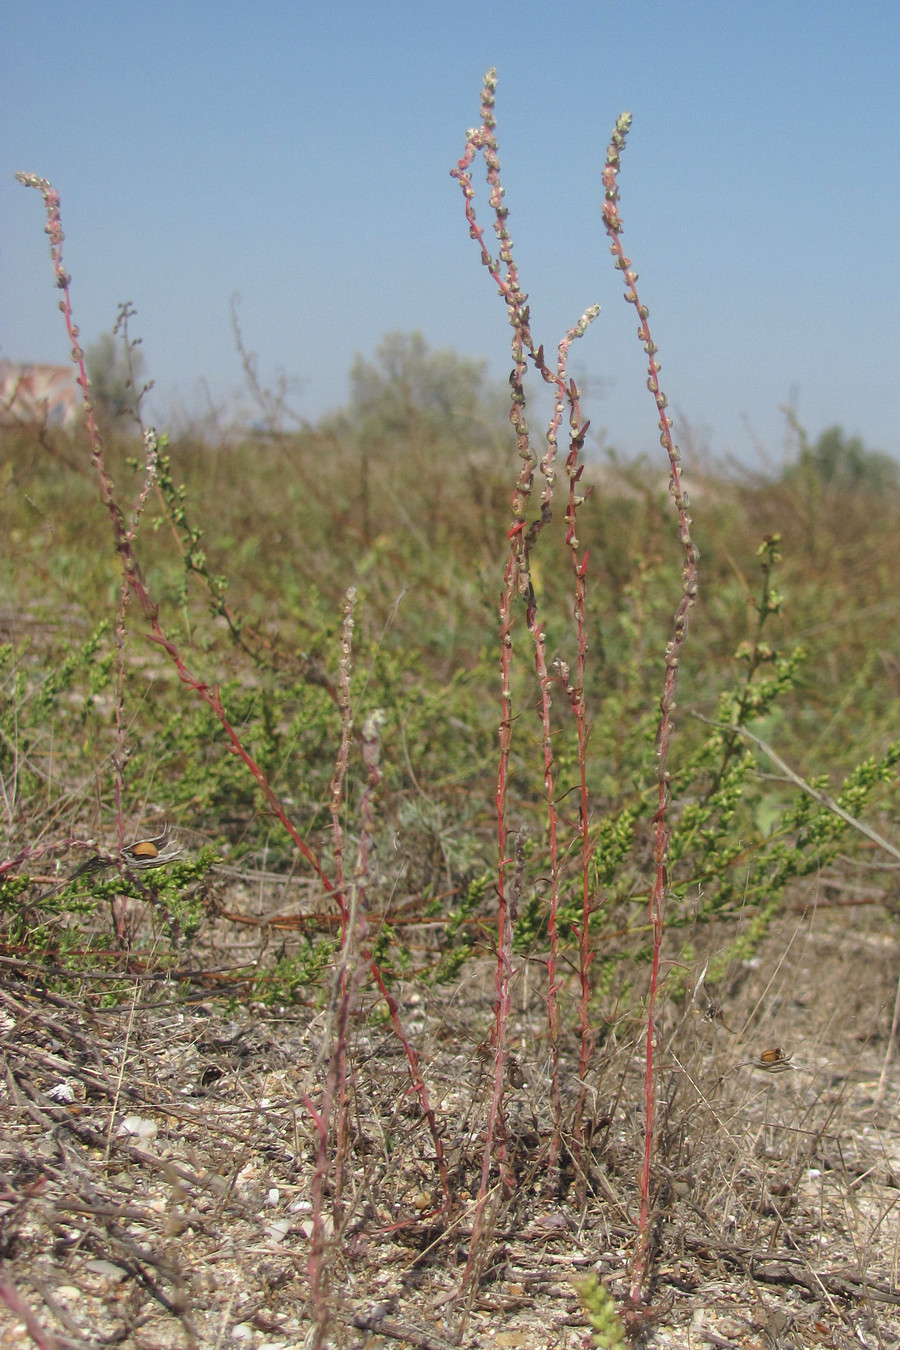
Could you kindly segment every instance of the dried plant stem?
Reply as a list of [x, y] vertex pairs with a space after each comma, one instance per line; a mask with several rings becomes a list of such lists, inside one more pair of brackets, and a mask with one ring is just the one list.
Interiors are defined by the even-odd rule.
[[720, 723], [697, 714], [693, 714], [701, 721], [724, 732], [734, 732], [749, 741], [762, 751], [784, 776], [824, 808], [837, 816], [896, 860], [900, 862], [900, 849], [862, 820], [848, 812], [828, 794], [814, 787], [792, 769], [769, 744], [750, 731], [746, 726]]
[[[116, 739], [116, 751], [112, 757], [114, 772], [118, 847], [120, 852], [125, 843], [125, 826], [123, 800], [124, 776], [127, 753], [125, 732], [126, 636], [126, 616], [131, 593], [127, 581], [123, 576], [115, 633], [116, 655], [116, 675], [114, 708]], [[144, 483], [125, 537], [133, 550], [139, 523], [151, 491], [156, 482], [158, 465], [158, 445], [155, 435], [151, 435], [142, 427], [146, 455]], [[114, 931], [119, 944], [127, 950], [131, 945], [131, 934], [128, 923], [128, 896], [120, 895], [111, 901]]]
[[329, 807], [332, 820], [333, 849], [336, 893], [341, 919], [341, 946], [345, 950], [349, 916], [344, 895], [344, 839], [341, 815], [344, 803], [344, 787], [348, 767], [353, 728], [350, 688], [353, 618], [357, 595], [355, 588], [350, 588], [346, 594], [337, 690], [341, 719], [341, 742], [330, 787], [331, 793]]
[[366, 964], [360, 956], [360, 947], [365, 938], [366, 920], [358, 905], [356, 892], [352, 889], [340, 959], [333, 977], [326, 1042], [330, 1047], [328, 1066], [320, 1104], [316, 1106], [308, 1092], [303, 1097], [316, 1133], [316, 1161], [310, 1185], [313, 1206], [310, 1251], [307, 1265], [315, 1334], [313, 1344], [317, 1350], [326, 1344], [330, 1320], [328, 1247], [329, 1239], [324, 1213], [327, 1184], [330, 1176], [334, 1181], [331, 1231], [336, 1232], [339, 1228], [343, 1166], [347, 1145], [345, 1128], [348, 1033], [349, 1018], [366, 973]]
[[653, 953], [646, 1009], [645, 1108], [644, 1154], [639, 1174], [640, 1204], [639, 1227], [630, 1267], [630, 1296], [634, 1305], [642, 1303], [648, 1275], [652, 1235], [651, 1173], [656, 1139], [656, 1014], [668, 881], [670, 775], [666, 764], [675, 723], [672, 718], [678, 681], [679, 660], [688, 632], [688, 613], [696, 598], [698, 552], [691, 538], [687, 496], [682, 487], [680, 454], [672, 436], [672, 422], [666, 411], [667, 400], [659, 385], [660, 367], [648, 323], [649, 311], [640, 301], [636, 287], [637, 277], [622, 247], [617, 174], [632, 115], [624, 112], [618, 119], [608, 150], [603, 175], [604, 192], [603, 219], [617, 267], [624, 273], [626, 301], [634, 306], [639, 318], [638, 334], [648, 358], [648, 385], [659, 414], [660, 443], [666, 451], [670, 468], [669, 490], [676, 507], [684, 559], [682, 571], [682, 598], [675, 612], [673, 635], [665, 650], [665, 673], [656, 741], [657, 809], [653, 819], [655, 831], [654, 857], [655, 871], [650, 900], [650, 919], [653, 930]]
[[317, 1344], [321, 1344], [328, 1327], [327, 1269], [324, 1257], [327, 1240], [323, 1212], [327, 1181], [333, 1176], [332, 1231], [338, 1229], [347, 1141], [346, 1133], [348, 1024], [365, 968], [361, 953], [367, 922], [358, 904], [358, 892], [351, 887], [349, 906], [345, 895], [343, 867], [344, 840], [341, 816], [353, 723], [350, 689], [353, 619], [357, 593], [352, 587], [345, 598], [339, 671], [342, 732], [339, 751], [331, 785], [331, 809], [337, 891], [341, 925], [340, 956], [333, 972], [327, 1033], [323, 1044], [330, 1047], [330, 1058], [321, 1107], [318, 1112], [307, 1095], [305, 1100], [317, 1134], [316, 1165], [310, 1188], [313, 1198], [313, 1231], [308, 1268]]

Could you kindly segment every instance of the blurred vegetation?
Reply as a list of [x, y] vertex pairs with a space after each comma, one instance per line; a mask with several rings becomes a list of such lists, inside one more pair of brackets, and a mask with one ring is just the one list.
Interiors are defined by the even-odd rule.
[[[216, 442], [188, 433], [171, 441], [136, 540], [166, 630], [197, 677], [220, 686], [228, 714], [302, 835], [329, 866], [331, 782], [341, 727], [334, 694], [344, 592], [359, 588], [352, 685], [356, 726], [375, 708], [385, 711], [373, 901], [387, 916], [410, 912], [444, 924], [428, 951], [399, 925], [379, 945], [388, 968], [448, 973], [487, 937], [496, 860], [497, 614], [517, 458], [501, 400], [477, 362], [427, 347], [420, 335], [392, 335], [352, 372], [349, 408], [319, 425], [277, 435], [251, 432]], [[734, 922], [732, 955], [750, 949], [794, 885], [872, 847], [782, 774], [738, 728], [747, 726], [809, 782], [886, 831], [896, 812], [896, 705], [900, 668], [894, 539], [900, 491], [895, 463], [832, 427], [775, 476], [688, 470], [702, 584], [684, 660], [672, 756], [674, 823], [669, 924], [688, 946], [699, 922]], [[76, 836], [111, 841], [115, 832], [116, 617], [121, 576], [83, 439], [7, 430], [0, 444], [3, 609], [0, 613], [0, 823], [3, 854]], [[589, 560], [588, 707], [598, 985], [614, 978], [624, 956], [643, 956], [655, 803], [654, 746], [665, 649], [679, 592], [679, 549], [662, 465], [590, 462], [577, 533]], [[207, 709], [180, 684], [169, 660], [129, 609], [124, 651], [125, 816], [135, 829], [167, 819], [209, 865], [181, 878], [176, 906], [169, 873], [142, 876], [156, 959], [168, 942], [183, 967], [186, 930], [196, 944], [265, 877], [284, 879], [273, 907], [325, 913], [291, 844]], [[521, 616], [513, 631], [516, 718], [510, 818], [530, 828], [528, 886], [517, 935], [520, 946], [540, 950], [546, 922], [546, 808], [533, 655]], [[84, 914], [106, 915], [108, 895], [89, 877], [72, 880], [46, 908], [47, 875], [24, 891], [21, 871], [0, 883], [5, 950], [19, 953], [39, 930], [41, 953], [84, 962]], [[533, 576], [551, 657], [575, 664], [570, 561], [561, 499], [534, 555]], [[271, 950], [278, 991], [299, 989], [335, 940], [325, 916], [319, 937], [296, 930]], [[576, 838], [575, 745], [567, 699], [554, 693], [557, 795], [565, 829]], [[109, 464], [123, 509], [136, 501], [142, 484], [142, 448], [123, 420], [106, 425]], [[353, 760], [344, 815], [354, 838], [365, 770]], [[563, 887], [563, 919], [578, 917], [577, 858]], [[220, 857], [239, 880], [209, 868]], [[110, 942], [91, 936], [92, 960]]]
[[141, 346], [141, 338], [129, 338], [128, 326], [135, 313], [129, 302], [120, 306], [116, 324], [112, 332], [101, 334], [97, 341], [89, 346], [85, 355], [85, 365], [90, 382], [95, 414], [106, 428], [112, 421], [140, 423], [138, 409], [142, 398], [152, 387], [152, 382], [144, 383], [145, 358]]

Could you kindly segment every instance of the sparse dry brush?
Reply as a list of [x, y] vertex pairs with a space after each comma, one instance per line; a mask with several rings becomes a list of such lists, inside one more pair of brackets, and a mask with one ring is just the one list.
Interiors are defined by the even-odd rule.
[[[882, 911], [894, 912], [897, 671], [893, 522], [900, 495], [893, 465], [833, 430], [811, 447], [798, 427], [799, 461], [775, 481], [699, 469], [704, 580], [647, 309], [625, 250], [618, 177], [631, 116], [619, 117], [606, 156], [602, 221], [636, 321], [669, 479], [666, 504], [654, 466], [597, 465], [568, 353], [600, 311], [590, 306], [548, 356], [536, 336], [514, 258], [489, 74], [457, 167], [467, 224], [512, 327], [507, 430], [499, 429], [478, 365], [394, 336], [384, 376], [360, 363], [352, 414], [289, 432], [236, 328], [241, 355], [272, 434], [213, 440], [124, 431], [95, 404], [71, 307], [57, 191], [42, 178], [19, 176], [43, 195], [60, 303], [84, 394], [86, 434], [69, 440], [42, 427], [2, 431], [5, 640], [0, 652], [0, 787], [6, 857], [0, 864], [4, 1115], [0, 1298], [38, 1346], [77, 1344], [85, 1326], [46, 1291], [53, 1262], [77, 1285], [83, 1248], [130, 1280], [130, 1302], [96, 1296], [105, 1335], [127, 1345], [218, 1344], [233, 1333], [286, 1345], [359, 1344], [354, 1328], [419, 1346], [474, 1345], [514, 1317], [524, 1345], [651, 1343], [689, 1324], [721, 1345], [795, 1324], [803, 1344], [891, 1344], [896, 1287], [892, 1170], [896, 945]], [[870, 972], [838, 1010], [824, 1007], [814, 975], [857, 961]], [[532, 380], [553, 392], [550, 424], [535, 432]], [[484, 159], [493, 242], [476, 210], [478, 156]], [[117, 324], [135, 385], [138, 368], [126, 305]], [[848, 943], [840, 906], [868, 916]], [[407, 375], [400, 409], [389, 371]]]

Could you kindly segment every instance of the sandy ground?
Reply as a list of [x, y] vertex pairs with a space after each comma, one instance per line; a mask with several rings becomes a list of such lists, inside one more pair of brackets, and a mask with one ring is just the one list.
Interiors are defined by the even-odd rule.
[[[321, 1106], [329, 1019], [316, 1004], [280, 1010], [228, 1005], [188, 986], [139, 985], [128, 1003], [107, 1010], [49, 992], [13, 962], [0, 985], [0, 1295], [0, 1346], [240, 1347], [275, 1350], [314, 1344], [308, 1269], [317, 1135], [308, 1105]], [[647, 1318], [634, 1343], [677, 1350], [900, 1346], [900, 1060], [888, 1052], [900, 958], [895, 921], [879, 907], [786, 916], [755, 957], [714, 993], [712, 1016], [692, 1005], [666, 1007], [661, 1032], [653, 1265]], [[583, 1347], [592, 1341], [572, 1282], [593, 1269], [621, 1297], [634, 1238], [643, 1121], [640, 1022], [626, 1018], [608, 1023], [585, 1100], [588, 1150], [565, 1146], [577, 1093], [575, 1040], [563, 1037], [560, 1073], [563, 1144], [557, 1167], [550, 1164], [553, 1118], [545, 1007], [532, 962], [516, 980], [504, 1137], [509, 1184], [493, 1174], [481, 1235], [473, 1247], [473, 1222], [491, 1083], [492, 971], [470, 967], [452, 989], [400, 988], [404, 1026], [417, 1048], [444, 1149], [451, 1203], [444, 1206], [433, 1143], [410, 1082], [406, 1056], [367, 988], [353, 1019], [344, 1133], [327, 1187], [325, 1220], [328, 1326], [322, 1344], [345, 1347]]]

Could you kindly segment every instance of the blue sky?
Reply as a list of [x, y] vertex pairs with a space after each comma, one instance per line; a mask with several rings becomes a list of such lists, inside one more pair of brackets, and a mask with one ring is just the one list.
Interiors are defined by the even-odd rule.
[[601, 224], [601, 168], [611, 128], [623, 108], [635, 116], [621, 177], [624, 236], [660, 352], [663, 388], [690, 430], [683, 440], [750, 463], [779, 463], [787, 442], [781, 406], [791, 399], [812, 436], [836, 421], [874, 448], [898, 453], [894, 409], [900, 360], [900, 7], [895, 0], [655, 0], [446, 3], [338, 0], [327, 6], [296, 0], [158, 0], [153, 5], [115, 0], [47, 1], [41, 5], [7, 4], [0, 22], [0, 356], [16, 360], [66, 361], [67, 346], [54, 291], [40, 198], [12, 181], [17, 168], [48, 176], [60, 191], [75, 314], [87, 344], [113, 325], [119, 302], [133, 302], [161, 425], [179, 407], [203, 413], [203, 383], [222, 406], [242, 389], [230, 321], [230, 297], [239, 292], [243, 335], [270, 383], [280, 372], [303, 382], [294, 405], [311, 420], [347, 401], [347, 373], [357, 351], [370, 358], [385, 332], [421, 330], [432, 345], [487, 359], [498, 379], [509, 369], [507, 317], [465, 228], [460, 190], [449, 174], [477, 117], [483, 72], [497, 66], [500, 157], [522, 283], [531, 296], [534, 335], [549, 348], [594, 300], [604, 311], [573, 356], [572, 371], [588, 383], [591, 423], [624, 453], [660, 453], [641, 351]]

